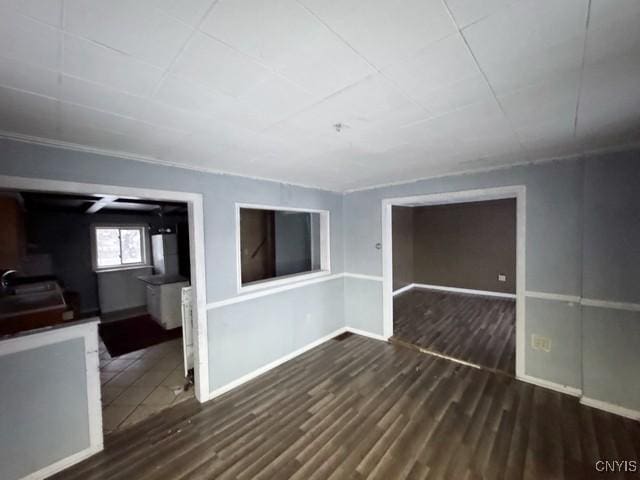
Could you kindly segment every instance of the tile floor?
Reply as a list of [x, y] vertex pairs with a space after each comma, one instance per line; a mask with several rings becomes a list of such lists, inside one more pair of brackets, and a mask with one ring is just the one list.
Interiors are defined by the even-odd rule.
[[103, 413], [103, 431], [107, 433], [132, 425], [162, 410], [194, 396], [193, 387], [184, 392], [185, 381], [183, 369], [182, 338], [167, 342], [114, 358], [110, 356], [104, 344], [100, 340], [100, 367]]

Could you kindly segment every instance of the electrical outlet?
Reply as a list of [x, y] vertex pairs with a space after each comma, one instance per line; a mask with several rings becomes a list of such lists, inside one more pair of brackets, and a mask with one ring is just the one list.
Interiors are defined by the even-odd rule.
[[498, 281], [502, 282], [506, 282], [506, 275], [504, 274], [498, 274]]
[[541, 336], [536, 334], [532, 334], [532, 340], [531, 338], [532, 345], [532, 349], [542, 351], [549, 353], [551, 349], [551, 339], [547, 337]]

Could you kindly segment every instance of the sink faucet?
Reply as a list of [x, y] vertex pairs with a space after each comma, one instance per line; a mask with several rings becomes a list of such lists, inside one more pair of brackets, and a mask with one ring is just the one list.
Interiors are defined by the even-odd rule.
[[16, 273], [18, 271], [11, 269], [8, 270], [4, 271], [0, 277], [0, 288], [2, 293], [4, 294], [8, 293], [9, 288], [8, 275]]

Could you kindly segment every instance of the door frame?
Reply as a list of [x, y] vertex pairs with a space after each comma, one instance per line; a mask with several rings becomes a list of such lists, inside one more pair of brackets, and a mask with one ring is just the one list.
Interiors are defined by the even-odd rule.
[[393, 334], [393, 285], [392, 206], [421, 206], [440, 205], [514, 198], [516, 202], [516, 350], [516, 378], [525, 377], [525, 307], [526, 277], [525, 273], [526, 263], [526, 185], [514, 185], [509, 186], [429, 194], [404, 197], [386, 198], [382, 200], [382, 248], [383, 292], [383, 337], [390, 338]]
[[209, 399], [209, 375], [207, 322], [204, 223], [203, 197], [201, 193], [196, 193], [102, 184], [65, 181], [41, 178], [0, 175], [0, 189], [24, 191], [35, 191], [56, 193], [114, 195], [121, 197], [151, 199], [151, 200], [181, 202], [188, 203], [188, 212], [191, 276], [190, 280], [195, 300], [192, 305], [194, 324], [194, 388], [196, 397], [201, 403]]

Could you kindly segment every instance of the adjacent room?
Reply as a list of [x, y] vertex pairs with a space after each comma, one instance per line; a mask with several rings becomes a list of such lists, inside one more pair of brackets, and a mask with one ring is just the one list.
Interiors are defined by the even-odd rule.
[[393, 278], [393, 340], [457, 360], [515, 375], [516, 282], [516, 198], [466, 203], [457, 203], [429, 206], [392, 206]]
[[381, 479], [542, 479], [637, 478], [640, 466], [640, 0], [2, 0], [0, 12], [0, 480]]
[[0, 218], [5, 228], [5, 238], [12, 243], [5, 243], [0, 267], [3, 272], [3, 291], [7, 295], [6, 312], [2, 312], [0, 335], [18, 334], [100, 317], [99, 334], [100, 373], [104, 432], [110, 432], [138, 421], [179, 401], [193, 396], [191, 366], [185, 367], [183, 345], [182, 289], [189, 286], [190, 270], [187, 204], [103, 195], [62, 194], [38, 191], [0, 191]]

